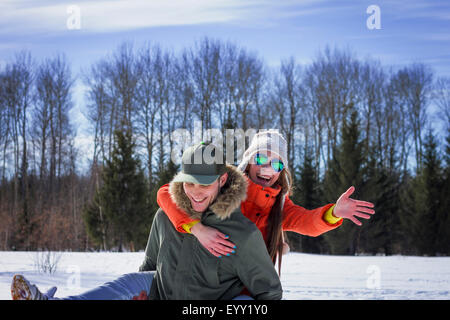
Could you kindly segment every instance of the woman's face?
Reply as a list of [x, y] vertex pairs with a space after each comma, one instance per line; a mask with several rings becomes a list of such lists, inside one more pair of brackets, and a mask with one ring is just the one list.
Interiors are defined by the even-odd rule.
[[217, 196], [220, 188], [224, 185], [228, 177], [227, 173], [225, 173], [211, 185], [205, 185], [183, 182], [183, 188], [186, 195], [189, 199], [191, 203], [192, 209], [198, 212], [203, 212], [213, 203]]
[[273, 154], [269, 151], [263, 153], [268, 157], [268, 162], [263, 165], [256, 165], [254, 157], [250, 159], [249, 164], [248, 174], [250, 179], [255, 183], [260, 185], [264, 187], [272, 187], [278, 179], [281, 172], [277, 172], [272, 168], [271, 163], [273, 159], [281, 159], [275, 154]]

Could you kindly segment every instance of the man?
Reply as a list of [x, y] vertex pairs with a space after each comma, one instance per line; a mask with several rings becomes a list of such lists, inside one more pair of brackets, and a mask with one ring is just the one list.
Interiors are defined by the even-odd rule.
[[[203, 224], [216, 228], [233, 239], [234, 244], [239, 249], [235, 254], [218, 259], [202, 246], [194, 236], [177, 232], [165, 214], [160, 208], [156, 214], [146, 249], [146, 258], [139, 271], [157, 270], [150, 291], [150, 299], [231, 299], [238, 296], [245, 286], [255, 299], [281, 299], [282, 293], [280, 281], [266, 248], [261, 233], [252, 222], [243, 216], [239, 209], [241, 201], [245, 199], [247, 183], [242, 173], [230, 165], [226, 165], [221, 152], [211, 144], [202, 143], [185, 150], [182, 159], [182, 171], [176, 175], [170, 184], [170, 193], [174, 202], [193, 217], [200, 219]], [[207, 164], [211, 158], [215, 158], [211, 164]]]
[[[202, 246], [194, 236], [177, 232], [168, 219], [166, 214], [159, 209], [155, 216], [146, 249], [144, 261], [140, 268], [141, 272], [128, 274], [78, 296], [72, 296], [64, 299], [127, 299], [147, 297], [152, 300], [165, 299], [233, 299], [246, 288], [254, 299], [281, 299], [282, 295], [281, 283], [269, 256], [261, 233], [253, 223], [242, 215], [239, 208], [246, 195], [247, 183], [242, 173], [232, 166], [226, 165], [222, 153], [212, 144], [201, 143], [188, 148], [183, 154], [181, 172], [176, 175], [170, 184], [171, 197], [178, 206], [206, 225], [217, 229], [232, 238], [235, 245], [239, 250], [233, 255], [218, 259]], [[11, 287], [13, 299], [44, 299], [53, 298], [54, 290], [51, 295], [42, 293], [22, 276], [15, 275]]]

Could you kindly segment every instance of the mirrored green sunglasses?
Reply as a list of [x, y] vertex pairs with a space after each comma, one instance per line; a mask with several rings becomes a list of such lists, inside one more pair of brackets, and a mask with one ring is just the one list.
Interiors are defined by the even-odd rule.
[[[268, 163], [269, 162], [269, 158], [265, 154], [261, 154], [257, 153], [255, 156], [254, 160], [256, 165], [264, 165]], [[271, 164], [272, 169], [276, 172], [280, 172], [283, 170], [284, 166], [283, 162], [279, 159], [272, 159]]]

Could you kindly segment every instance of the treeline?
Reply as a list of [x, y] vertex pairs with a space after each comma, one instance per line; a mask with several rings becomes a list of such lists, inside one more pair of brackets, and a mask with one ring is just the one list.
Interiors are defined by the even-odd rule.
[[[202, 134], [213, 128], [224, 134], [226, 129], [277, 128], [287, 138], [289, 162], [295, 177], [294, 202], [311, 209], [333, 201], [351, 185], [356, 187], [355, 197], [376, 203], [376, 215], [361, 228], [347, 222], [340, 228], [316, 239], [289, 234], [291, 249], [307, 252], [344, 254], [448, 254], [450, 242], [449, 194], [450, 78], [436, 78], [428, 65], [417, 63], [395, 70], [375, 60], [362, 60], [350, 51], [326, 48], [304, 66], [292, 59], [282, 60], [278, 67], [271, 67], [256, 53], [234, 43], [206, 38], [176, 53], [153, 43], [137, 48], [129, 43], [124, 43], [75, 77], [64, 54], [37, 62], [27, 53], [20, 53], [0, 69], [0, 248], [4, 250], [59, 249], [83, 250], [94, 249], [143, 249], [157, 204], [155, 200], [158, 187], [169, 181], [178, 168], [170, 159], [176, 148], [173, 133], [182, 127], [192, 132], [198, 123]], [[73, 90], [77, 81], [85, 87], [86, 114], [92, 130], [92, 151], [88, 170], [77, 166], [85, 151], [75, 149], [76, 130], [68, 117], [73, 105]], [[442, 130], [448, 139], [442, 141]], [[134, 201], [124, 201], [132, 196]]]

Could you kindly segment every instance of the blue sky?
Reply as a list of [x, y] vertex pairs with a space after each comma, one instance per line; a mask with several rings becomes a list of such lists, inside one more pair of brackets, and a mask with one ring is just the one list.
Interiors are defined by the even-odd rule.
[[[300, 62], [306, 63], [327, 44], [350, 48], [360, 57], [370, 56], [390, 65], [403, 65], [411, 62], [420, 61], [430, 64], [438, 75], [450, 76], [450, 1], [424, 0], [375, 0], [365, 1], [351, 0], [197, 0], [107, 0], [102, 1], [58, 0], [51, 1], [35, 0], [0, 0], [0, 61], [8, 60], [17, 50], [29, 49], [37, 59], [58, 52], [66, 53], [75, 70], [97, 60], [113, 50], [124, 40], [132, 40], [138, 45], [145, 41], [155, 41], [165, 46], [176, 49], [191, 45], [196, 40], [206, 35], [235, 42], [257, 52], [270, 64], [277, 64], [283, 58], [293, 56]], [[381, 29], [369, 30], [365, 24], [369, 15], [366, 10], [371, 4], [380, 7]], [[66, 9], [75, 4], [80, 10], [81, 30], [71, 30], [66, 27], [70, 15]]]
[[[360, 0], [177, 0], [52, 0], [0, 0], [0, 66], [11, 59], [15, 53], [23, 49], [29, 50], [37, 60], [59, 53], [65, 53], [72, 66], [73, 72], [77, 76], [83, 69], [87, 70], [91, 64], [115, 50], [122, 41], [132, 41], [138, 47], [146, 41], [154, 41], [175, 51], [188, 46], [205, 36], [233, 41], [257, 53], [269, 65], [278, 65], [281, 60], [293, 56], [299, 63], [309, 63], [317, 53], [327, 45], [350, 49], [360, 58], [370, 57], [381, 61], [382, 65], [398, 68], [413, 62], [423, 62], [431, 66], [436, 76], [450, 76], [450, 1], [439, 0]], [[82, 88], [78, 85], [75, 94], [74, 120], [78, 126], [81, 140], [85, 130], [85, 122], [81, 110], [83, 109]], [[366, 22], [370, 15], [366, 11], [371, 4], [380, 7], [381, 29], [368, 30]], [[72, 15], [67, 9], [73, 5], [80, 9], [80, 29], [68, 29], [67, 22]]]

